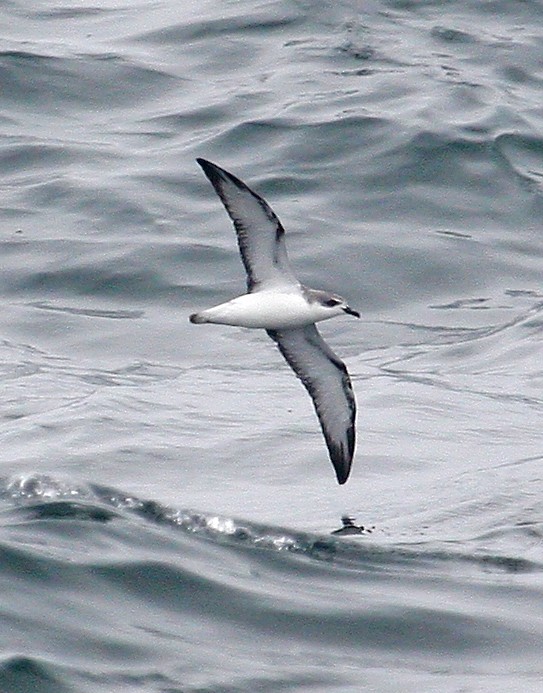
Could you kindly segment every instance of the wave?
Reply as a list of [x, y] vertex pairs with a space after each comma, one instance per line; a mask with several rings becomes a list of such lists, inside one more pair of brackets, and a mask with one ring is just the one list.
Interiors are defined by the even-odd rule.
[[[76, 485], [44, 475], [29, 475], [1, 481], [0, 499], [12, 506], [11, 510], [4, 510], [4, 517], [29, 522], [44, 520], [66, 520], [105, 523], [117, 520], [142, 521], [148, 525], [155, 525], [207, 540], [223, 546], [243, 547], [302, 556], [312, 559], [330, 561], [346, 566], [365, 569], [383, 567], [415, 570], [431, 561], [435, 567], [452, 563], [471, 564], [474, 568], [517, 573], [543, 570], [543, 564], [525, 559], [488, 554], [476, 555], [453, 550], [439, 550], [423, 545], [381, 545], [374, 543], [366, 545], [360, 536], [354, 541], [350, 532], [347, 539], [339, 534], [345, 527], [332, 531], [331, 535], [309, 533], [193, 510], [175, 508], [153, 500], [139, 498], [110, 487], [93, 484]], [[372, 530], [362, 528], [358, 535], [371, 536]]]
[[62, 691], [133, 690], [135, 686], [151, 691], [227, 691], [326, 689], [339, 685], [330, 672], [338, 670], [344, 683], [356, 671], [385, 666], [388, 670], [398, 666], [398, 656], [406, 669], [433, 671], [444, 666], [459, 671], [468, 664], [473, 675], [492, 663], [492, 671], [529, 680], [538, 671], [542, 633], [533, 609], [534, 599], [540, 599], [541, 562], [427, 546], [388, 545], [368, 533], [356, 538], [296, 531], [193, 510], [177, 508], [95, 484], [79, 484], [42, 475], [28, 475], [2, 480], [0, 494], [0, 586], [4, 649], [11, 653], [0, 662], [0, 689], [5, 690]]

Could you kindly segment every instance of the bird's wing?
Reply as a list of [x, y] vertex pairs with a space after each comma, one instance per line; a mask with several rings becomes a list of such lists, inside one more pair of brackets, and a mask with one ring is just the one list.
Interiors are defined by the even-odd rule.
[[289, 265], [285, 244], [284, 229], [281, 223], [266, 201], [250, 189], [246, 184], [230, 173], [209, 161], [199, 158], [197, 161], [210, 181], [225, 207], [235, 226], [242, 259], [247, 275], [247, 285], [250, 292], [273, 286], [298, 284]]
[[283, 356], [307, 389], [313, 401], [339, 484], [345, 483], [349, 475], [355, 446], [355, 425], [356, 405], [350, 378], [345, 365], [330, 348], [322, 338], [314, 324], [302, 328], [279, 330], [267, 330], [268, 334], [277, 344]]

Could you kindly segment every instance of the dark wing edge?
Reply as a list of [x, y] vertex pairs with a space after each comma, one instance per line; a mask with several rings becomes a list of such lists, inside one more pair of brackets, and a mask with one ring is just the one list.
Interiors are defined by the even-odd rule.
[[[275, 342], [284, 358], [300, 380], [310, 395], [326, 442], [332, 464], [336, 473], [337, 480], [340, 485], [345, 484], [350, 474], [355, 447], [355, 434], [356, 402], [349, 374], [345, 365], [322, 338], [314, 324], [301, 329], [276, 331], [267, 329], [267, 335]], [[289, 344], [289, 333], [302, 332], [306, 343], [304, 347], [312, 348], [328, 361], [330, 365], [339, 371], [341, 378], [341, 384], [349, 411], [349, 423], [345, 431], [344, 441], [333, 437], [332, 431], [327, 428], [327, 424], [322, 404], [322, 393], [319, 393], [319, 383], [310, 378], [304, 367], [304, 363], [297, 358], [296, 351]]]
[[197, 158], [196, 160], [203, 170], [223, 204], [235, 227], [237, 234], [238, 243], [244, 267], [247, 274], [247, 287], [249, 292], [254, 291], [260, 282], [259, 278], [254, 275], [249, 258], [249, 244], [246, 237], [246, 227], [243, 220], [232, 207], [224, 190], [224, 180], [228, 181], [242, 191], [250, 195], [258, 204], [268, 220], [275, 225], [275, 255], [273, 259], [274, 264], [278, 266], [284, 265], [288, 268], [288, 262], [284, 248], [279, 243], [285, 233], [284, 228], [276, 214], [265, 200], [251, 189], [241, 180], [236, 176], [215, 164], [203, 158]]

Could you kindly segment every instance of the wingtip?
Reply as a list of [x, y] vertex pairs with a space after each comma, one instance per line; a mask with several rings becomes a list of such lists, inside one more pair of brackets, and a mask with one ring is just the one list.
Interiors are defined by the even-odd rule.
[[217, 192], [221, 195], [220, 191], [225, 181], [230, 182], [240, 189], [245, 191], [265, 204], [267, 204], [239, 178], [227, 170], [208, 160], [198, 157], [196, 160], [203, 170], [205, 174], [215, 188]]
[[350, 459], [345, 457], [343, 454], [337, 455], [330, 454], [330, 459], [334, 468], [336, 475], [337, 481], [339, 485], [344, 485], [347, 481], [349, 477], [351, 469], [352, 463], [352, 456]]
[[196, 162], [200, 165], [202, 169], [206, 172], [209, 170], [213, 170], [216, 166], [211, 162], [203, 158], [199, 157], [197, 159], [196, 157]]
[[222, 186], [222, 182], [229, 179], [240, 187], [245, 186], [235, 176], [219, 166], [208, 160], [199, 157], [195, 160], [201, 167], [204, 173], [219, 194]]
[[332, 441], [325, 435], [327, 445], [331, 462], [335, 471], [338, 484], [343, 486], [347, 481], [351, 472], [355, 449], [355, 428], [353, 422], [346, 432], [347, 440], [338, 444]]
[[347, 481], [349, 477], [350, 473], [350, 468], [345, 471], [345, 470], [338, 468], [336, 468], [336, 473], [337, 481], [339, 485], [344, 485]]

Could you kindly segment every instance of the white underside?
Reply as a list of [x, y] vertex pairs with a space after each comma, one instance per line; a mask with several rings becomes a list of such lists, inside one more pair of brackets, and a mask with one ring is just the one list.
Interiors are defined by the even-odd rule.
[[301, 291], [282, 292], [278, 291], [261, 291], [242, 295], [224, 303], [200, 312], [194, 317], [194, 322], [222, 324], [250, 328], [270, 329], [275, 330], [301, 327], [339, 315], [343, 311], [338, 307], [327, 307], [317, 303], [309, 303]]

